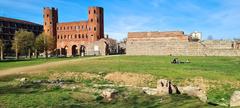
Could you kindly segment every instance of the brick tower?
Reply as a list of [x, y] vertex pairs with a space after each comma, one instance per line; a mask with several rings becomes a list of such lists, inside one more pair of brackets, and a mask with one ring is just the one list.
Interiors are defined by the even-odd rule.
[[104, 12], [104, 11], [102, 7], [89, 7], [88, 12], [88, 33], [90, 41], [92, 41], [93, 42], [102, 38], [104, 38], [104, 19], [103, 21], [104, 17], [103, 19], [104, 15], [103, 16]]
[[[57, 31], [56, 29], [58, 21], [58, 12], [57, 8], [54, 8], [44, 7], [43, 13], [44, 23], [44, 33], [49, 34], [47, 35], [52, 36], [55, 41], [55, 43], [56, 43], [57, 35]], [[56, 44], [55, 45], [56, 48]]]

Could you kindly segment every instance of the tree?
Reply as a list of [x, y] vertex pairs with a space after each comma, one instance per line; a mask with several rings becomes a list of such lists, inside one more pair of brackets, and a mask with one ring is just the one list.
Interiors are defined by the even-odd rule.
[[54, 50], [54, 46], [55, 42], [54, 44], [54, 38], [44, 33], [40, 34], [36, 39], [35, 46], [37, 51], [36, 52], [36, 53], [40, 52], [44, 52], [45, 54], [46, 59], [48, 56], [48, 51], [53, 51]]
[[1, 55], [0, 59], [3, 60], [4, 58], [3, 51], [4, 53], [4, 43], [2, 39], [0, 39], [0, 55]]
[[16, 57], [16, 59], [19, 59], [19, 53], [23, 51], [25, 52], [27, 58], [27, 54], [30, 59], [31, 57], [31, 52], [34, 47], [35, 38], [34, 37], [34, 33], [26, 31], [27, 30], [22, 30], [22, 29], [20, 30], [16, 32], [15, 31], [15, 36], [13, 41], [13, 45], [12, 48], [15, 49]]

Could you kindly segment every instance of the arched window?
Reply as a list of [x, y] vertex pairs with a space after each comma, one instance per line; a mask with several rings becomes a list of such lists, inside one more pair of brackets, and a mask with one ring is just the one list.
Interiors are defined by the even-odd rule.
[[91, 25], [89, 28], [89, 31], [91, 31]]
[[96, 31], [96, 27], [94, 27], [94, 31]]

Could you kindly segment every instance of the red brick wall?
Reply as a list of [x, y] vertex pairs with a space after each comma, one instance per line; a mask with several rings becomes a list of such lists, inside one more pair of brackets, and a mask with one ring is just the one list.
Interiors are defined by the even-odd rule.
[[134, 40], [139, 39], [162, 39], [166, 40], [173, 39], [179, 40], [186, 41], [188, 40], [187, 36], [184, 35], [184, 32], [178, 31], [173, 31], [169, 32], [129, 32], [128, 35], [128, 40], [131, 39], [136, 39]]
[[[56, 41], [56, 37], [57, 33], [56, 28], [58, 21], [58, 10], [55, 8], [51, 8], [45, 7], [43, 11], [44, 15], [43, 14], [44, 21], [44, 25], [43, 23], [44, 27], [44, 32], [49, 35], [52, 36]], [[56, 48], [56, 43], [55, 46]]]
[[[66, 48], [67, 48], [67, 51], [68, 55], [71, 55], [71, 50], [72, 46], [76, 45], [78, 49], [79, 47], [80, 49], [80, 45], [85, 45], [99, 40], [103, 38], [104, 38], [104, 13], [103, 8], [99, 7], [89, 7], [88, 12], [88, 20], [84, 21], [74, 22], [68, 22], [58, 23], [58, 19], [57, 10], [53, 8], [44, 8], [44, 31], [48, 34], [55, 37], [54, 38], [58, 41], [56, 41], [57, 49]], [[57, 17], [52, 17], [52, 16], [56, 16]]]

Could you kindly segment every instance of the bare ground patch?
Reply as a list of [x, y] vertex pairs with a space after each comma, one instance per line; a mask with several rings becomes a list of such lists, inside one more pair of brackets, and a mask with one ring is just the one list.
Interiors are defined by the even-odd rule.
[[126, 85], [139, 86], [153, 86], [151, 85], [156, 84], [156, 82], [157, 78], [155, 76], [148, 74], [143, 74], [131, 73], [113, 72], [115, 73], [110, 73], [105, 76], [104, 79], [107, 80], [111, 81], [115, 83]]
[[76, 72], [67, 72], [59, 73], [55, 72], [57, 73], [53, 73], [49, 75], [49, 79], [51, 80], [62, 79], [69, 80], [73, 80], [77, 81], [81, 80], [85, 79], [83, 80], [88, 80], [99, 79], [100, 77], [100, 75], [90, 73], [82, 72], [84, 73]]

